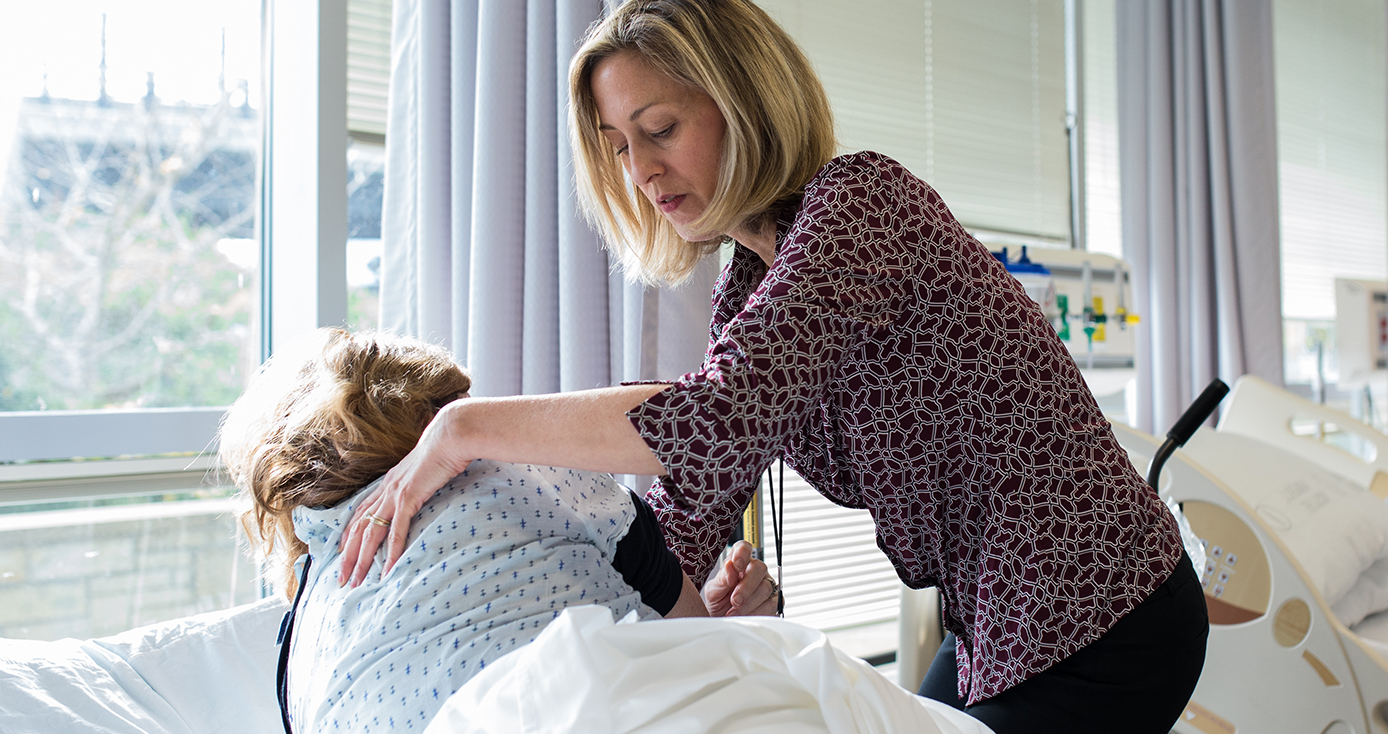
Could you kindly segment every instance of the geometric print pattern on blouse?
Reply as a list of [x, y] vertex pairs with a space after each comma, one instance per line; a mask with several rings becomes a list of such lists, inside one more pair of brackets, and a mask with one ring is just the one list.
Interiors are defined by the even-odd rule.
[[478, 460], [431, 497], [412, 520], [405, 552], [385, 579], [378, 578], [386, 553], [382, 547], [366, 580], [356, 589], [337, 585], [338, 541], [357, 504], [377, 485], [373, 482], [347, 502], [327, 509], [296, 508], [293, 520], [314, 561], [297, 619], [288, 673], [290, 708], [296, 732], [339, 732], [423, 731], [450, 694], [494, 660], [530, 642], [569, 605], [603, 604], [619, 619], [634, 610], [642, 620], [659, 618], [610, 565], [618, 542], [626, 534], [635, 515], [631, 495], [607, 474]]
[[648, 493], [672, 548], [693, 580], [705, 578], [765, 468], [779, 455], [827, 498], [845, 507], [869, 509], [875, 520], [877, 539], [907, 586], [941, 588], [947, 626], [960, 638], [959, 692], [970, 704], [994, 695], [1047, 668], [1101, 635], [1170, 575], [1182, 550], [1173, 516], [1136, 473], [1051, 324], [1004, 267], [959, 224], [933, 189], [885, 155], [861, 153], [833, 159], [809, 182], [798, 208], [781, 216], [775, 257], [769, 271], [758, 256], [740, 245], [715, 286], [709, 347], [702, 367], [628, 413], [632, 422], [668, 471]]

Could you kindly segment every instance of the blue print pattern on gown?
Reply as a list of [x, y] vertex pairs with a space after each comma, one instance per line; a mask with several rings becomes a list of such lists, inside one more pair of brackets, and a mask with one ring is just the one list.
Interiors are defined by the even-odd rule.
[[296, 732], [336, 732], [423, 731], [450, 694], [494, 660], [532, 641], [565, 607], [586, 604], [606, 605], [618, 619], [635, 610], [642, 619], [659, 619], [611, 565], [614, 552], [636, 516], [629, 493], [606, 474], [477, 460], [426, 502], [412, 522], [406, 551], [385, 579], [378, 578], [386, 555], [383, 547], [366, 581], [358, 589], [337, 586], [338, 541], [355, 508], [376, 483], [335, 508], [294, 510], [294, 524], [314, 560], [296, 625], [288, 671], [289, 705]]

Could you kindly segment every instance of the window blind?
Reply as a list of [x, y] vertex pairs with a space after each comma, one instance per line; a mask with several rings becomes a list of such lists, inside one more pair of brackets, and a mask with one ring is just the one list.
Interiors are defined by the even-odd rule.
[[1382, 279], [1388, 270], [1385, 221], [1386, 196], [1385, 127], [1385, 8], [1382, 0], [1275, 0], [1274, 31], [1280, 196], [1283, 317], [1291, 319], [1330, 319], [1335, 316], [1334, 277]]
[[1084, 99], [1086, 242], [1086, 250], [1123, 257], [1117, 112], [1116, 0], [1081, 0], [1083, 57], [1082, 80]]
[[765, 0], [759, 3], [798, 41], [821, 76], [834, 109], [840, 142], [848, 150], [872, 149], [895, 158], [935, 187], [966, 227], [1069, 241], [1069, 168], [1065, 122], [1064, 0], [864, 0], [848, 3], [831, 0]]
[[[785, 518], [783, 530], [783, 586], [786, 597], [785, 618], [819, 629], [840, 629], [896, 619], [899, 611], [901, 583], [893, 567], [877, 546], [873, 521], [867, 511], [844, 508], [830, 502], [788, 467], [785, 471]], [[764, 474], [760, 490], [763, 503], [762, 537], [766, 548], [765, 558], [774, 576], [776, 564], [771, 512]], [[778, 463], [771, 468], [779, 486]]]
[[388, 85], [390, 74], [390, 49], [392, 4], [391, 0], [348, 0], [347, 79], [347, 109], [349, 134], [364, 139], [382, 139], [386, 131]]

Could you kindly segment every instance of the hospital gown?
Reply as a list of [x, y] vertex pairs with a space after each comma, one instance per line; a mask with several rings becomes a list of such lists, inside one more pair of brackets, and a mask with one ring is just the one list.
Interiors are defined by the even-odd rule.
[[618, 619], [635, 610], [641, 619], [660, 618], [610, 564], [618, 544], [633, 522], [635, 510], [629, 493], [604, 474], [478, 460], [426, 502], [412, 522], [406, 551], [385, 579], [379, 578], [385, 551], [381, 549], [368, 579], [355, 589], [337, 585], [338, 541], [356, 506], [374, 487], [374, 483], [335, 508], [294, 510], [295, 532], [308, 543], [313, 561], [298, 614], [288, 669], [289, 708], [296, 732], [422, 731], [451, 693], [491, 662], [534, 639], [565, 607], [584, 604], [606, 605]]

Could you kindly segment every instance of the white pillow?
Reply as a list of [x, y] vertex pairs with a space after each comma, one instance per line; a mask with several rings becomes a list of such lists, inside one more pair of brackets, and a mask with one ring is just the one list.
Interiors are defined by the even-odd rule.
[[1332, 610], [1338, 619], [1347, 626], [1352, 627], [1368, 616], [1388, 609], [1388, 559], [1380, 559], [1363, 572], [1358, 580], [1340, 600], [1332, 606]]
[[93, 640], [84, 647], [94, 653], [98, 647], [126, 661], [132, 671], [172, 708], [191, 731], [204, 733], [271, 732], [283, 729], [275, 689], [275, 678], [279, 649], [277, 643], [278, 627], [288, 606], [283, 597], [270, 597], [254, 603], [145, 626], [110, 637]]
[[287, 605], [280, 599], [267, 599], [254, 604], [150, 625], [109, 637], [90, 640], [61, 639], [56, 641], [0, 640], [0, 732], [7, 734], [46, 734], [53, 732], [117, 734], [231, 734], [235, 732], [274, 732], [282, 729], [275, 693], [278, 624]]
[[1351, 630], [1363, 640], [1370, 641], [1376, 643], [1375, 649], [1388, 656], [1388, 653], [1388, 626], [1388, 612], [1380, 612], [1368, 616], [1355, 625]]
[[[1184, 448], [1185, 455], [1208, 470], [1257, 511], [1260, 518], [1287, 545], [1327, 604], [1334, 605], [1342, 600], [1366, 569], [1388, 554], [1388, 506], [1363, 487], [1285, 451], [1244, 436], [1201, 429]], [[1180, 488], [1173, 486], [1172, 493], [1180, 499]]]

